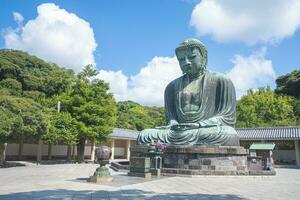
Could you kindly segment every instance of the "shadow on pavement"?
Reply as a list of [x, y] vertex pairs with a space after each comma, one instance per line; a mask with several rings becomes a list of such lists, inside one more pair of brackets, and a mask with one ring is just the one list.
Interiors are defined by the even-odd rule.
[[155, 194], [151, 192], [141, 190], [133, 189], [128, 189], [130, 190], [123, 189], [115, 191], [97, 190], [99, 191], [85, 190], [79, 191], [59, 189], [60, 190], [49, 190], [35, 191], [15, 193], [10, 194], [6, 195], [0, 195], [0, 200], [62, 200], [69, 200], [73, 199], [80, 200], [94, 200], [92, 199], [98, 200], [102, 199], [117, 200], [138, 200], [147, 199], [151, 200], [155, 199], [168, 200], [203, 200], [209, 199], [210, 200], [223, 200], [227, 199], [236, 200], [246, 199], [235, 195], [220, 194], [218, 195], [196, 193], [198, 194], [174, 193], [163, 193]]
[[26, 166], [24, 163], [16, 161], [8, 161], [3, 164], [5, 165], [0, 166], [0, 168], [6, 168], [15, 167], [19, 167]]
[[147, 179], [139, 177], [133, 177], [129, 176], [126, 174], [115, 174], [111, 176], [115, 178], [114, 179], [112, 182], [105, 182], [97, 183], [89, 182], [89, 178], [83, 177], [85, 178], [78, 178], [70, 180], [67, 181], [83, 183], [87, 184], [100, 185], [104, 185], [108, 186], [119, 187], [136, 184], [147, 182], [157, 181], [158, 180], [171, 178], [169, 177], [162, 176], [160, 177], [153, 176], [151, 179]]

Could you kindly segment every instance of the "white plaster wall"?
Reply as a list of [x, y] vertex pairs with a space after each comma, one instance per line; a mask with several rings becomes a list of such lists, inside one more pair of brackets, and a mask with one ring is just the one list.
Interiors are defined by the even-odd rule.
[[114, 155], [117, 156], [124, 156], [125, 154], [125, 148], [121, 147], [115, 147]]
[[[36, 156], [37, 152], [37, 144], [23, 144], [23, 155], [26, 156]], [[67, 145], [52, 145], [52, 156], [66, 156], [67, 154]], [[14, 156], [18, 155], [19, 144], [8, 144], [7, 147], [6, 155], [10, 156]], [[43, 144], [42, 149], [42, 155], [44, 156], [48, 155], [48, 144]], [[91, 155], [91, 146], [86, 146], [85, 149], [85, 153], [84, 153], [86, 156]], [[75, 155], [77, 154], [76, 147], [75, 148]]]
[[17, 144], [8, 144], [7, 147], [6, 151], [6, 155], [18, 155], [18, 151], [19, 145]]
[[84, 155], [86, 156], [91, 155], [91, 150], [92, 146], [87, 146], [86, 144], [85, 149]]
[[[32, 155], [36, 155], [37, 149], [37, 144], [23, 144], [23, 155], [28, 156]], [[6, 155], [18, 155], [19, 145], [20, 144], [8, 144], [7, 147]], [[44, 147], [43, 149], [43, 155], [44, 153]]]

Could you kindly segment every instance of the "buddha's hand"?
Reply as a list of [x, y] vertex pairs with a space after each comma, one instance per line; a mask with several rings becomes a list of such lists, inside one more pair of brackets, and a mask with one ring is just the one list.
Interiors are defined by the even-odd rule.
[[171, 129], [172, 126], [177, 125], [178, 125], [178, 122], [176, 121], [170, 121], [170, 123], [166, 126], [159, 126], [154, 128], [159, 129]]
[[183, 130], [198, 129], [200, 126], [198, 123], [182, 123], [175, 125], [171, 126], [171, 130], [172, 130], [178, 131]]

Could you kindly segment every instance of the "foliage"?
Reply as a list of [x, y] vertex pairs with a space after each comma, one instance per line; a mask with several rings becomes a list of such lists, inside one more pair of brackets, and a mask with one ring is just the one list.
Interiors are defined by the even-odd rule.
[[80, 133], [78, 136], [79, 139], [86, 139], [104, 141], [107, 139], [107, 135], [111, 133], [115, 124], [116, 120], [116, 103], [111, 93], [108, 93], [108, 84], [101, 80], [95, 80], [91, 82], [86, 81], [79, 78], [72, 87], [70, 93], [66, 93], [58, 97], [62, 103], [62, 110], [70, 113], [73, 118], [77, 120]]
[[49, 131], [45, 134], [43, 136], [43, 141], [48, 142], [46, 143], [54, 144], [63, 143], [69, 145], [76, 144], [77, 140], [78, 131], [77, 127], [78, 128], [76, 120], [68, 113], [64, 112], [57, 112], [57, 111], [53, 109], [49, 109], [48, 114], [49, 118], [51, 119], [49, 125]]
[[0, 81], [0, 88], [3, 89], [7, 89], [11, 95], [13, 95], [20, 96], [22, 92], [22, 86], [20, 82], [19, 82], [15, 79], [9, 78], [7, 78]]
[[265, 88], [267, 89], [261, 88], [257, 91], [249, 90], [247, 94], [240, 99], [237, 104], [237, 122], [236, 127], [268, 127], [279, 126], [296, 125], [296, 118], [293, 112], [293, 98], [286, 96], [282, 96], [275, 94], [269, 87]]
[[166, 123], [164, 111], [164, 108], [160, 107], [146, 107], [132, 101], [124, 101], [122, 102], [118, 102], [118, 115], [117, 122], [116, 126], [120, 128], [130, 129], [137, 130], [142, 130], [146, 128], [153, 128], [157, 126], [160, 126]]
[[0, 122], [1, 120], [0, 127], [0, 144], [6, 142], [10, 139], [11, 139], [14, 132], [15, 127], [20, 127], [22, 122], [20, 117], [18, 117], [18, 116], [7, 109], [1, 106], [0, 109]]
[[[0, 52], [0, 75], [1, 87], [5, 86], [10, 89], [18, 88], [17, 89], [18, 94], [12, 94], [17, 95], [22, 92], [27, 91], [37, 91], [43, 94], [48, 97], [61, 93], [67, 90], [74, 76], [70, 70], [66, 70], [61, 68], [54, 64], [49, 64], [38, 58], [30, 55], [24, 52], [15, 50], [2, 49]], [[8, 82], [12, 84], [7, 84]]]
[[[43, 112], [41, 105], [35, 102], [31, 99], [5, 95], [0, 95], [1, 123], [1, 127], [2, 131], [1, 135], [6, 136], [7, 140], [9, 135], [11, 138], [15, 138], [21, 135], [34, 136], [39, 136], [46, 132], [47, 132], [47, 121]], [[6, 129], [6, 134], [5, 132]]]
[[294, 114], [296, 117], [299, 125], [300, 121], [300, 70], [294, 70], [292, 72], [279, 77], [276, 79], [277, 89], [276, 87], [275, 91], [277, 94], [286, 95], [294, 97], [294, 101], [293, 106]]
[[275, 90], [275, 91], [277, 94], [281, 94], [291, 96], [298, 98], [300, 98], [300, 70], [295, 70], [285, 75], [281, 76], [276, 79], [276, 83], [277, 87]]
[[86, 80], [87, 82], [88, 78], [89, 78], [97, 75], [98, 73], [95, 69], [95, 67], [93, 65], [89, 64], [90, 65], [86, 65], [82, 71], [82, 72], [79, 73], [78, 76], [79, 79]]

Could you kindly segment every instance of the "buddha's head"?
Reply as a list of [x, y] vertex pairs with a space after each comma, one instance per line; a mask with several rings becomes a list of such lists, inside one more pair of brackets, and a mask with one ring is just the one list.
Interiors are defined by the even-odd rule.
[[178, 46], [175, 51], [176, 51], [176, 55], [179, 62], [179, 64], [183, 73], [189, 75], [194, 76], [203, 73], [203, 72], [206, 68], [207, 62], [207, 52], [206, 48], [199, 40], [195, 39], [187, 39]]

